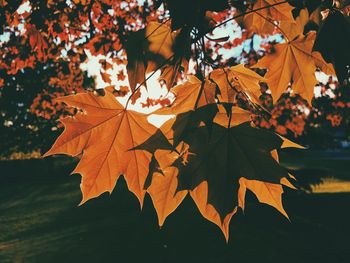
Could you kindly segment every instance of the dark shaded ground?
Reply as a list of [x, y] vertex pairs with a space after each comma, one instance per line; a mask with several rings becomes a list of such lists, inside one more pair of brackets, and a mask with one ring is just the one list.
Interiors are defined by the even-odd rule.
[[[336, 194], [309, 194], [299, 191], [288, 191], [284, 196], [285, 207], [291, 219], [291, 223], [271, 207], [257, 203], [253, 196], [249, 196], [249, 200], [245, 215], [240, 213], [232, 219], [230, 243], [226, 244], [223, 236], [218, 228], [201, 217], [191, 200], [187, 199], [174, 214], [168, 218], [163, 229], [159, 230], [155, 213], [149, 198], [146, 198], [144, 208], [141, 213], [136, 198], [127, 190], [124, 181], [120, 180], [113, 194], [109, 198], [107, 194], [80, 207], [76, 207], [80, 200], [79, 176], [68, 176], [73, 166], [64, 159], [60, 159], [7, 162], [0, 162], [0, 262], [155, 262], [217, 262], [310, 263], [335, 263], [350, 262], [349, 247], [350, 225], [350, 193]], [[298, 172], [307, 185], [307, 178], [317, 181], [317, 176], [321, 173], [350, 179], [349, 158], [336, 158], [332, 155], [324, 158], [317, 155], [302, 155], [298, 153], [290, 156], [288, 165]]]

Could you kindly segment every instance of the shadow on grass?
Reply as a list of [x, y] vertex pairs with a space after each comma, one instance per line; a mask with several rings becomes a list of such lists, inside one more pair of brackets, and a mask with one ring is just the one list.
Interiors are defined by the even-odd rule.
[[314, 195], [306, 194], [301, 191], [287, 191], [284, 196], [285, 207], [290, 217], [291, 223], [272, 208], [258, 203], [253, 195], [248, 195], [247, 207], [244, 215], [240, 212], [232, 218], [230, 240], [227, 245], [219, 228], [202, 218], [191, 200], [187, 198], [174, 214], [168, 218], [163, 228], [159, 229], [156, 216], [150, 200], [146, 198], [142, 212], [135, 197], [128, 191], [124, 179], [119, 181], [112, 195], [105, 194], [80, 207], [76, 206], [80, 201], [79, 176], [68, 176], [74, 165], [63, 158], [54, 159], [1, 163], [0, 194], [0, 262], [155, 262], [266, 262], [270, 263], [279, 262], [297, 263], [349, 262], [348, 253], [348, 238], [350, 234], [350, 194], [322, 194]]

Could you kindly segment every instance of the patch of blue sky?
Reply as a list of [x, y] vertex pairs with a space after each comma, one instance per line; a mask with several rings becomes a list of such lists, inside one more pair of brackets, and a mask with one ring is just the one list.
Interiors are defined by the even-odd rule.
[[[282, 34], [277, 34], [263, 37], [256, 34], [253, 37], [253, 38], [245, 40], [242, 44], [237, 46], [230, 49], [220, 48], [218, 51], [218, 55], [221, 55], [224, 60], [227, 60], [233, 57], [238, 58], [241, 56], [243, 51], [250, 52], [252, 47], [256, 51], [263, 50], [261, 44], [274, 41], [272, 42], [280, 43], [284, 41]], [[215, 29], [212, 33], [211, 38], [216, 39], [225, 37], [229, 37], [227, 41], [230, 42], [234, 41], [234, 39], [242, 37], [242, 29], [235, 21], [231, 21], [226, 24], [220, 27]]]
[[[30, 2], [29, 1], [25, 1], [19, 6], [17, 10], [18, 14], [22, 14], [26, 12], [30, 12], [31, 10]], [[5, 31], [4, 33], [0, 35], [0, 46], [4, 43], [8, 42], [10, 40], [10, 36], [11, 36], [10, 32]], [[19, 31], [23, 32], [24, 30], [24, 26], [23, 24], [19, 24], [18, 27]]]

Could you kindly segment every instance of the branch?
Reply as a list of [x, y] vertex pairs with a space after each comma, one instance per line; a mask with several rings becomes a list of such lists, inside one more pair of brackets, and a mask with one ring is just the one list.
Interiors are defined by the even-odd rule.
[[94, 29], [92, 17], [91, 15], [92, 11], [92, 7], [94, 3], [94, 0], [91, 0], [91, 1], [88, 7], [88, 16], [89, 22], [90, 26], [89, 24], [90, 39], [92, 39], [94, 35]]
[[255, 9], [253, 9], [247, 12], [242, 13], [238, 15], [232, 17], [216, 25], [205, 32], [200, 36], [199, 36], [193, 40], [196, 42], [197, 41], [203, 36], [207, 34], [212, 32], [215, 29], [223, 25], [224, 25], [229, 22], [238, 18], [246, 15], [252, 13], [265, 9], [269, 8], [283, 4], [290, 2], [287, 0], [284, 1], [280, 2], [269, 5]]

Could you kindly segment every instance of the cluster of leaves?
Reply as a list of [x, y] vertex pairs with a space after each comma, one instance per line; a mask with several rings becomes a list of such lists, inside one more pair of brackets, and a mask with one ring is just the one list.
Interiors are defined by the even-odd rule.
[[[57, 64], [45, 63], [38, 63], [34, 69], [29, 68], [18, 72], [15, 76], [7, 74], [4, 75], [4, 85], [1, 89], [0, 94], [0, 102], [1, 108], [0, 112], [1, 132], [0, 131], [2, 143], [0, 149], [3, 157], [17, 151], [30, 152], [34, 150], [46, 148], [48, 143], [52, 142], [57, 135], [57, 124], [56, 120], [63, 115], [69, 115], [75, 112], [51, 100], [57, 96], [64, 96], [70, 94], [70, 92], [82, 91], [85, 89], [90, 89], [94, 86], [92, 80], [85, 75], [87, 74], [80, 70], [78, 75], [81, 82], [77, 83], [76, 81], [65, 82], [65, 80], [77, 77], [68, 69], [68, 63], [62, 62], [59, 67], [61, 70], [58, 76], [55, 68]], [[41, 81], [36, 81], [39, 75], [41, 77]]]
[[274, 131], [289, 138], [293, 138], [304, 144], [314, 147], [321, 148], [332, 148], [347, 147], [347, 144], [340, 144], [341, 141], [345, 142], [349, 141], [349, 132], [348, 127], [350, 119], [349, 111], [350, 105], [349, 89], [348, 85], [341, 85], [330, 75], [328, 80], [323, 82], [319, 82], [317, 86], [317, 96], [313, 98], [311, 106], [303, 98], [298, 95], [294, 95], [289, 92], [282, 95], [275, 105], [273, 104], [271, 96], [266, 89], [262, 89], [263, 94], [260, 98], [265, 108], [268, 109], [270, 114], [258, 115], [255, 117], [254, 122], [257, 126]]
[[[254, 121], [256, 125], [263, 128], [272, 130], [284, 136], [296, 138], [304, 135], [305, 129], [305, 125], [307, 124], [309, 108], [307, 105], [306, 101], [299, 96], [290, 96], [290, 94], [284, 94], [274, 106], [270, 105], [271, 110], [270, 112], [271, 114], [267, 116], [260, 116], [258, 115]], [[266, 102], [271, 101], [269, 94], [264, 94], [267, 98], [263, 101]]]
[[[87, 54], [108, 56], [113, 62], [126, 63], [121, 44], [125, 39], [128, 32], [138, 30], [144, 26], [147, 20], [157, 19], [158, 15], [152, 9], [151, 2], [145, 1], [144, 5], [140, 6], [137, 1], [65, 1], [16, 0], [12, 1], [0, 1], [0, 77], [1, 141], [7, 142], [1, 145], [1, 154], [6, 155], [14, 151], [29, 151], [41, 149], [47, 149], [47, 144], [52, 142], [57, 129], [57, 119], [72, 113], [53, 99], [85, 90], [95, 90], [94, 80], [81, 70], [81, 65], [88, 60]], [[101, 74], [106, 81], [111, 77], [106, 72], [111, 64], [103, 58]]]
[[[287, 217], [282, 205], [283, 186], [294, 188], [291, 183], [293, 176], [279, 164], [278, 151], [286, 147], [302, 147], [273, 132], [257, 127], [252, 122], [253, 116], [272, 115], [260, 100], [262, 83], [270, 90], [274, 105], [288, 89], [310, 103], [317, 80], [314, 72], [321, 70], [328, 74], [337, 74], [341, 82], [348, 82], [347, 35], [348, 26], [344, 26], [338, 34], [344, 46], [336, 47], [328, 45], [327, 32], [340, 24], [347, 25], [347, 1], [293, 1], [271, 0], [227, 1], [171, 0], [145, 1], [141, 7], [134, 1], [87, 0], [57, 1], [30, 1], [31, 12], [21, 12], [11, 4], [2, 0], [1, 19], [6, 21], [3, 31], [10, 34], [9, 40], [2, 44], [0, 70], [12, 76], [31, 68], [37, 68], [38, 63], [51, 63], [55, 69], [48, 82], [52, 90], [71, 95], [57, 99], [55, 103], [63, 103], [74, 109], [74, 116], [63, 118], [64, 131], [45, 155], [64, 154], [81, 157], [80, 162], [73, 172], [82, 175], [81, 189], [83, 194], [82, 203], [103, 193], [112, 191], [119, 177], [123, 175], [130, 191], [134, 193], [142, 206], [145, 194], [150, 194], [158, 215], [160, 225], [181, 203], [187, 194], [191, 196], [203, 216], [220, 227], [228, 240], [229, 222], [239, 208], [244, 209], [246, 189], [252, 191], [260, 202], [271, 205]], [[211, 32], [233, 20], [245, 27], [244, 38], [260, 35], [282, 34], [284, 41], [274, 45], [272, 50], [249, 60], [250, 68], [231, 59], [225, 64], [220, 56], [215, 56], [212, 48], [223, 42], [224, 49], [239, 45], [244, 39], [225, 45], [229, 37], [214, 38]], [[130, 92], [124, 104], [115, 97], [128, 92], [112, 85], [101, 91], [75, 93], [84, 88], [85, 79], [79, 67], [86, 59], [86, 51], [94, 56], [103, 55], [109, 58], [102, 61], [101, 77], [107, 84], [111, 84], [109, 60], [121, 64], [126, 63]], [[130, 107], [141, 94], [141, 87], [152, 90], [146, 82], [160, 70], [160, 80], [174, 96], [173, 100], [158, 100], [165, 105], [152, 114], [174, 116], [159, 127], [152, 126], [148, 114], [132, 111]], [[45, 118], [58, 108], [41, 102], [48, 96], [51, 101], [52, 92], [48, 90], [35, 98], [31, 110]], [[61, 69], [62, 62], [67, 63], [68, 73]], [[314, 25], [323, 24], [317, 35]], [[322, 22], [320, 18], [322, 11], [328, 17]], [[121, 72], [117, 79], [124, 80], [125, 75]], [[347, 55], [339, 56], [338, 50], [342, 50]]]
[[[350, 105], [349, 100], [350, 100], [349, 85], [338, 85], [338, 83], [331, 78], [326, 84], [321, 86], [321, 92], [322, 96], [314, 100], [314, 105], [310, 112], [308, 119], [308, 125], [306, 128], [306, 133], [310, 133], [309, 139], [321, 141], [330, 148], [337, 147], [342, 142], [349, 142]], [[327, 137], [331, 136], [335, 137], [334, 143], [327, 141]]]
[[[82, 157], [74, 172], [82, 175], [81, 187], [83, 194], [82, 203], [107, 191], [112, 192], [119, 176], [123, 174], [127, 182], [129, 190], [136, 194], [142, 206], [145, 193], [149, 192], [159, 216], [159, 222], [161, 226], [167, 216], [174, 211], [188, 193], [191, 195], [204, 217], [220, 226], [227, 239], [229, 221], [239, 206], [244, 208], [244, 196], [246, 188], [253, 191], [261, 202], [269, 203], [286, 215], [281, 202], [282, 184], [292, 187], [288, 180], [289, 176], [288, 172], [278, 164], [277, 149], [295, 145], [275, 134], [249, 125], [250, 113], [236, 106], [230, 105], [218, 105], [215, 101], [215, 84], [208, 79], [204, 83], [193, 77], [187, 82], [174, 88], [176, 98], [171, 107], [158, 110], [157, 114], [176, 114], [176, 118], [169, 120], [158, 129], [147, 121], [147, 115], [126, 109], [115, 98], [113, 94], [107, 91], [103, 96], [86, 93], [65, 97], [60, 100], [71, 106], [83, 109], [84, 112], [62, 120], [66, 129], [46, 155], [62, 153], [76, 156], [82, 153]], [[227, 94], [221, 97], [224, 101], [230, 98], [229, 84], [224, 82], [222, 88]], [[214, 72], [220, 75], [217, 80], [225, 80], [225, 75], [220, 71]], [[238, 70], [249, 71], [242, 66], [233, 72], [244, 75]], [[228, 116], [227, 107], [230, 111]]]
[[[194, 0], [190, 16], [178, 16], [174, 2], [168, 1], [173, 21], [168, 23], [151, 22], [142, 30], [138, 31], [127, 40], [126, 50], [128, 57], [128, 75], [132, 93], [124, 107], [108, 89], [101, 95], [86, 93], [66, 97], [59, 99], [70, 106], [84, 110], [71, 118], [62, 119], [65, 130], [45, 156], [62, 153], [74, 156], [83, 155], [74, 173], [82, 174], [81, 188], [83, 193], [82, 203], [107, 191], [112, 192], [119, 176], [124, 175], [130, 191], [134, 192], [142, 206], [146, 192], [150, 195], [157, 211], [160, 226], [164, 223], [165, 218], [177, 208], [187, 194], [191, 196], [204, 217], [218, 225], [227, 239], [230, 219], [240, 206], [243, 210], [246, 189], [252, 190], [260, 201], [271, 205], [287, 216], [282, 206], [283, 185], [291, 187], [289, 173], [279, 165], [277, 151], [285, 147], [299, 147], [274, 133], [250, 125], [252, 112], [264, 110], [260, 102], [260, 82], [266, 82], [271, 91], [274, 103], [291, 84], [292, 90], [310, 102], [316, 82], [315, 72], [318, 67], [328, 73], [333, 73], [333, 67], [325, 62], [320, 54], [312, 51], [316, 36], [315, 32], [304, 33], [304, 28], [309, 20], [308, 9], [302, 9], [295, 21], [292, 12], [293, 8], [288, 2], [261, 1], [245, 6], [244, 21], [249, 29], [263, 34], [271, 33], [278, 28], [288, 41], [275, 46], [275, 51], [264, 56], [254, 67], [268, 69], [264, 78], [242, 65], [215, 68], [206, 76], [203, 66], [207, 61], [205, 55], [199, 56], [199, 47], [205, 54], [204, 35], [213, 29], [206, 17], [206, 11], [221, 10], [222, 6], [201, 5]], [[170, 106], [157, 110], [154, 114], [176, 116], [157, 128], [148, 122], [147, 115], [127, 109], [129, 102], [146, 80], [146, 74], [161, 70], [161, 78], [176, 97]], [[188, 80], [181, 84], [175, 84], [180, 69], [186, 70], [193, 42], [196, 58], [196, 76], [188, 76]]]

